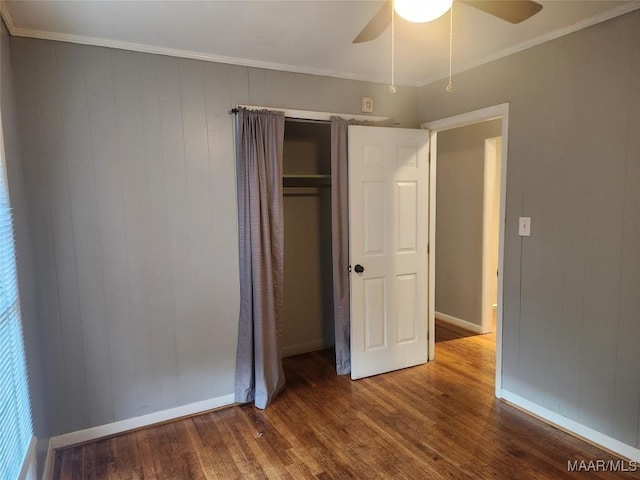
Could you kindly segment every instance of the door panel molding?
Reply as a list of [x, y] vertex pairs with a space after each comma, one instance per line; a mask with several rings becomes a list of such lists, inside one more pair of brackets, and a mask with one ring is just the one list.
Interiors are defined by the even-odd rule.
[[[428, 323], [428, 210], [429, 192], [428, 133], [423, 130], [360, 126], [349, 126], [349, 155], [350, 263], [354, 268], [350, 276], [351, 294], [351, 377], [355, 379], [425, 363], [428, 359], [427, 327]], [[355, 265], [362, 265], [365, 271], [355, 272]]]

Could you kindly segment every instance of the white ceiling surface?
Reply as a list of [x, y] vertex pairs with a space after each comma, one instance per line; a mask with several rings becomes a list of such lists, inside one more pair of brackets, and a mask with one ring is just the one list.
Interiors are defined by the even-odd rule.
[[[380, 7], [383, 1], [243, 1], [153, 1], [104, 1], [100, 0], [58, 1], [13, 0], [4, 2], [3, 12], [12, 34], [100, 45], [282, 70], [390, 83], [390, 27], [377, 40], [362, 44], [351, 44], [352, 40]], [[454, 35], [453, 70], [460, 71], [640, 7], [638, 1], [581, 1], [537, 0], [545, 6], [540, 13], [518, 25], [513, 25], [461, 3], [454, 2]], [[423, 85], [448, 75], [449, 14], [433, 22], [419, 25], [398, 18], [396, 25], [396, 85]]]

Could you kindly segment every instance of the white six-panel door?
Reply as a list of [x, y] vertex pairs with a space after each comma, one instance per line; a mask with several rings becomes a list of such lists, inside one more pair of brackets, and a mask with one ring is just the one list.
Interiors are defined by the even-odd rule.
[[428, 173], [428, 131], [379, 127], [349, 126], [349, 167], [351, 298], [351, 378], [356, 379], [425, 363], [428, 357], [427, 345], [428, 305]]

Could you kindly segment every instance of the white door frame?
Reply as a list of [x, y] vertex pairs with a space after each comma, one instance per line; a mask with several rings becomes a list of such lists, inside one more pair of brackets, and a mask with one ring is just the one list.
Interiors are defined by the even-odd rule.
[[505, 103], [422, 124], [421, 127], [430, 130], [430, 174], [429, 237], [429, 290], [428, 294], [429, 300], [429, 336], [428, 340], [429, 360], [435, 360], [435, 264], [436, 188], [437, 154], [437, 136], [438, 132], [470, 125], [484, 121], [501, 118], [502, 122], [502, 151], [501, 164], [499, 237], [497, 323], [496, 339], [495, 394], [497, 398], [501, 398], [502, 370], [502, 331], [504, 252], [506, 199], [509, 103]]

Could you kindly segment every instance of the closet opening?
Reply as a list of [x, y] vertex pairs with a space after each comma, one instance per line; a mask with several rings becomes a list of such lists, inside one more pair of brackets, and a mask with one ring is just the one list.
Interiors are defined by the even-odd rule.
[[330, 122], [287, 118], [285, 122], [283, 180], [284, 224], [284, 283], [282, 341], [282, 356], [286, 357], [333, 347], [335, 342], [334, 326], [332, 264], [331, 173], [331, 127]]

